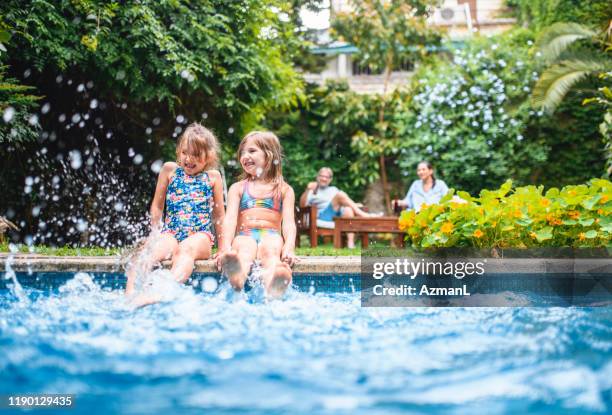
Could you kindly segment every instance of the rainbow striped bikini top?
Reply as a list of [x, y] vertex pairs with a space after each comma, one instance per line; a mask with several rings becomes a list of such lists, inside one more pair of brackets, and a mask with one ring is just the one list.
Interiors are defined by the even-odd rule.
[[278, 197], [256, 198], [251, 195], [249, 191], [249, 184], [248, 180], [245, 180], [241, 200], [240, 199], [239, 211], [240, 211], [252, 208], [265, 208], [277, 211], [280, 213], [282, 208], [282, 201], [280, 195]]

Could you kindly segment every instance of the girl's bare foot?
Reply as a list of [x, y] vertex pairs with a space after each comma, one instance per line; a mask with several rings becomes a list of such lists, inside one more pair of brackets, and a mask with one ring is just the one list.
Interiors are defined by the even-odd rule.
[[140, 294], [132, 300], [131, 299], [130, 304], [136, 308], [140, 308], [149, 305], [157, 303], [162, 300], [161, 296], [158, 294], [146, 293], [142, 293], [144, 294]]
[[241, 290], [244, 284], [244, 278], [242, 278], [242, 269], [239, 258], [236, 252], [231, 251], [224, 254], [224, 255], [221, 261], [221, 270], [223, 275], [227, 276], [230, 283], [234, 289]]
[[274, 273], [272, 277], [265, 286], [266, 296], [273, 298], [280, 298], [284, 294], [288, 287], [291, 283], [292, 279], [292, 275], [291, 270], [287, 264], [283, 263], [279, 263], [275, 268]]

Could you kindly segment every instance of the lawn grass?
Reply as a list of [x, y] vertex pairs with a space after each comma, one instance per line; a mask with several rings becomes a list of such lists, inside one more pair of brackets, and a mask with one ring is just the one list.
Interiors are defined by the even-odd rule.
[[[43, 255], [62, 256], [106, 256], [121, 255], [126, 249], [114, 248], [92, 247], [77, 248], [69, 247], [59, 247], [37, 246], [31, 248], [26, 245], [21, 244], [17, 246], [19, 253], [26, 253], [30, 252]], [[326, 245], [321, 245], [316, 248], [306, 247], [296, 248], [296, 255], [301, 256], [349, 256], [354, 255], [358, 256], [362, 253], [360, 248], [352, 249], [345, 248], [337, 249], [330, 244]], [[9, 246], [5, 243], [0, 243], [0, 253], [5, 253], [9, 252]]]

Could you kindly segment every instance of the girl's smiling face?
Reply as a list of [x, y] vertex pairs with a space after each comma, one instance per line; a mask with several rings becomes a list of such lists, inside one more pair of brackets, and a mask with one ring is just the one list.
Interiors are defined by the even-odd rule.
[[244, 144], [240, 156], [240, 162], [243, 169], [250, 177], [259, 177], [261, 176], [266, 165], [266, 156], [264, 151], [254, 143], [253, 139], [249, 138]]
[[195, 175], [201, 173], [205, 169], [206, 165], [206, 157], [203, 155], [198, 156], [190, 152], [186, 148], [182, 148], [180, 154], [180, 164], [188, 175]]

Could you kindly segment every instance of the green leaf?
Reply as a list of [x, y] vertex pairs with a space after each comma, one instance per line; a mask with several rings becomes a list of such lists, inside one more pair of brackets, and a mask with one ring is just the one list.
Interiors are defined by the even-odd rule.
[[595, 37], [597, 33], [586, 26], [575, 23], [558, 22], [552, 25], [542, 31], [536, 44], [543, 57], [547, 62], [551, 62], [557, 59], [570, 45], [578, 40]]
[[608, 60], [600, 55], [580, 54], [564, 60], [552, 66], [544, 71], [541, 75], [533, 90], [532, 98], [532, 102], [534, 106], [542, 108], [547, 114], [552, 114], [561, 102], [570, 89], [576, 84], [584, 79], [591, 74], [606, 70], [610, 65]]
[[593, 208], [598, 202], [601, 198], [602, 194], [600, 193], [595, 195], [589, 199], [582, 202], [581, 205], [587, 209], [589, 210], [593, 210]]
[[597, 231], [595, 230], [590, 230], [585, 233], [585, 237], [589, 239], [592, 239], [597, 237]]
[[553, 235], [553, 228], [549, 226], [547, 226], [535, 232], [536, 238], [538, 242], [542, 242], [546, 240], [552, 239]]

